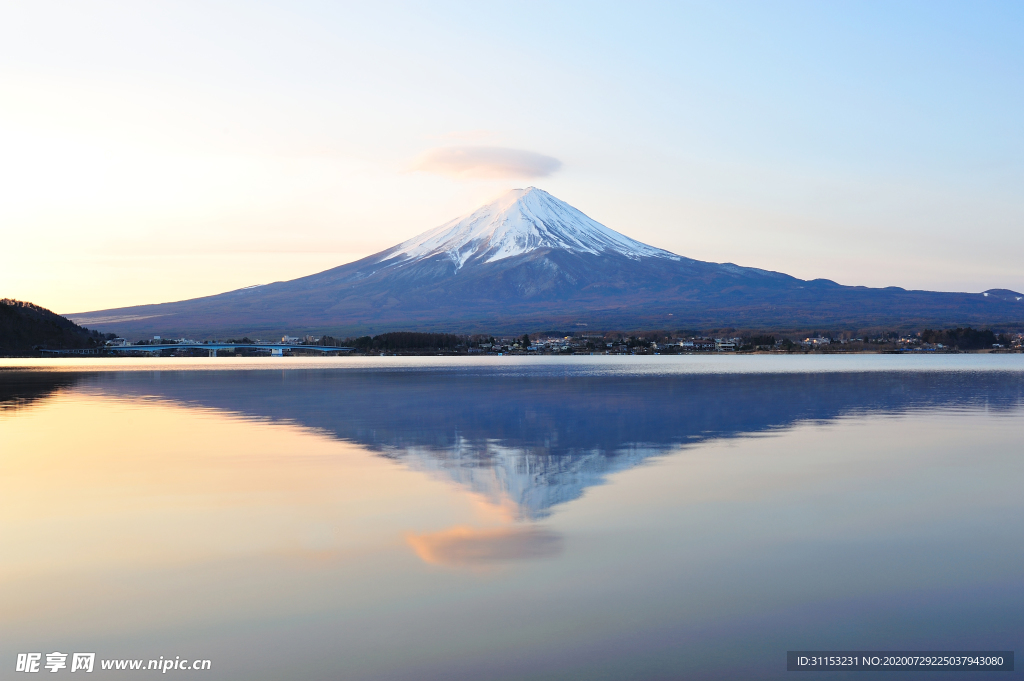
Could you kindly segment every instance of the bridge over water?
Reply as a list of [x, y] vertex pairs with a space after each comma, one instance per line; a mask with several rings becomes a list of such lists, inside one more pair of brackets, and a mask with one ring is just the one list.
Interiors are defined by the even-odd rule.
[[260, 350], [271, 350], [271, 356], [283, 356], [283, 350], [311, 350], [323, 353], [336, 352], [350, 352], [355, 348], [349, 347], [327, 346], [275, 343], [205, 343], [201, 344], [163, 344], [141, 345], [127, 345], [107, 346], [110, 351], [122, 353], [135, 352], [155, 353], [167, 350], [208, 350], [211, 357], [216, 357], [219, 350], [251, 349]]

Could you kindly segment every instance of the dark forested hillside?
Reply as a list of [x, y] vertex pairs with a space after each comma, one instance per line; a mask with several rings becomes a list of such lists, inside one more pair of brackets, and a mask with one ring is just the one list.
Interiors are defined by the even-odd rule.
[[326, 336], [320, 341], [324, 345], [340, 345], [354, 347], [359, 350], [370, 352], [381, 351], [428, 350], [432, 351], [439, 350], [450, 351], [466, 343], [466, 338], [456, 335], [441, 333], [389, 332], [372, 337], [366, 336], [341, 340]]
[[99, 347], [103, 345], [107, 337], [96, 331], [91, 331], [49, 310], [28, 302], [0, 298], [0, 356], [30, 356], [38, 354], [40, 349], [77, 349]]
[[978, 330], [969, 327], [944, 330], [937, 330], [926, 329], [921, 333], [922, 342], [940, 344], [961, 350], [969, 350], [991, 348], [997, 342], [1009, 347], [1010, 339], [1005, 336], [997, 336], [990, 330]]

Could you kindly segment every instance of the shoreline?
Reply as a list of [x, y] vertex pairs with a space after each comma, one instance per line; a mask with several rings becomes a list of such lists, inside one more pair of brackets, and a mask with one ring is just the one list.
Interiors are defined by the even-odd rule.
[[423, 356], [261, 357], [187, 357], [17, 358], [0, 359], [0, 376], [22, 373], [60, 373], [140, 371], [271, 371], [294, 370], [409, 371], [451, 371], [469, 374], [508, 373], [542, 376], [591, 375], [612, 375], [632, 376], [670, 374], [793, 373], [815, 373], [951, 371], [1024, 372], [1024, 354], [977, 352], [938, 355], [906, 353], [804, 353], [787, 355], [782, 353], [697, 355], [560, 355]]

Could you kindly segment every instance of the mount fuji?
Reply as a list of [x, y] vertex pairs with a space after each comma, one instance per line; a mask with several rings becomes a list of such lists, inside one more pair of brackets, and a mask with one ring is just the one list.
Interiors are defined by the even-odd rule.
[[512, 190], [493, 202], [464, 217], [459, 218], [422, 234], [383, 253], [384, 260], [395, 260], [399, 263], [447, 255], [461, 269], [465, 264], [490, 263], [542, 249], [552, 249], [592, 255], [613, 254], [636, 260], [645, 257], [657, 257], [680, 261], [678, 256], [631, 239], [600, 224], [576, 209], [541, 190], [532, 187]]
[[542, 190], [532, 187], [513, 190], [475, 211], [367, 258], [306, 277], [179, 302], [131, 307], [67, 315], [78, 324], [124, 334], [207, 337], [227, 335], [312, 332], [345, 335], [401, 330], [506, 333], [549, 329], [720, 328], [840, 328], [981, 325], [1024, 326], [1024, 295], [998, 288], [981, 293], [945, 293], [845, 286], [823, 279], [807, 281], [777, 272], [690, 259], [641, 243], [603, 225]]

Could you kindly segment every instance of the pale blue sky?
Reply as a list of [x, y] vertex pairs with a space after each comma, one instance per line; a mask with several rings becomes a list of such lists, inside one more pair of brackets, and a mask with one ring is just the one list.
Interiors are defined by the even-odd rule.
[[[509, 188], [535, 184], [627, 235], [690, 257], [731, 262], [854, 284], [976, 291], [1001, 286], [1024, 290], [1024, 5], [1017, 3], [417, 3], [64, 3], [24, 2], [0, 4], [0, 222], [6, 242], [26, 255], [0, 271], [0, 292], [68, 312], [183, 298], [308, 274], [375, 252], [457, 216]], [[551, 157], [547, 176], [476, 166], [455, 175], [433, 162], [451, 156], [449, 147], [517, 150]]]

